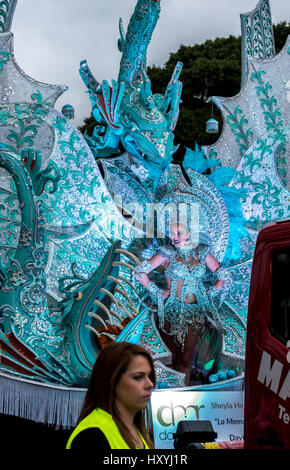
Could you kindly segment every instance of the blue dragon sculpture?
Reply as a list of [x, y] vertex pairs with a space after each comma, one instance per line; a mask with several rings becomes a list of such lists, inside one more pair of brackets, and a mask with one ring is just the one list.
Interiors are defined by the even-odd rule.
[[172, 160], [172, 155], [177, 149], [173, 142], [174, 138], [173, 131], [177, 123], [181, 98], [182, 85], [179, 78], [183, 65], [178, 61], [164, 95], [160, 94], [152, 94], [151, 82], [146, 72], [147, 68], [146, 63], [147, 49], [160, 14], [160, 0], [139, 0], [132, 16], [125, 37], [122, 21], [120, 19], [120, 32], [121, 38], [118, 43], [122, 55], [118, 80], [112, 82], [111, 88], [106, 80], [101, 84], [95, 80], [85, 60], [81, 62], [80, 74], [87, 87], [92, 105], [92, 112], [97, 124], [94, 129], [92, 137], [85, 136], [96, 158], [111, 155], [118, 152], [118, 146], [120, 142], [133, 159], [137, 159], [136, 166], [145, 166], [154, 182], [153, 186], [155, 191], [162, 172], [168, 168]]

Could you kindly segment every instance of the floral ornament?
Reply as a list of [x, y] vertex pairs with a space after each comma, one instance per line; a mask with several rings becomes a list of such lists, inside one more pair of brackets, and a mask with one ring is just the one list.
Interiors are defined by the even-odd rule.
[[4, 291], [9, 291], [14, 289], [17, 287], [22, 285], [26, 283], [28, 279], [21, 266], [16, 260], [12, 260], [6, 267], [6, 279], [3, 287], [2, 287]]
[[14, 322], [15, 326], [19, 327], [22, 330], [26, 323], [27, 325], [28, 319], [26, 317], [18, 312], [12, 317], [12, 318]]
[[254, 188], [256, 192], [252, 200], [252, 204], [256, 203], [257, 204], [262, 204], [262, 207], [267, 211], [273, 207], [277, 206], [281, 204], [278, 196], [281, 192], [282, 188], [278, 189], [278, 187], [273, 185], [268, 176], [263, 183], [254, 183]]

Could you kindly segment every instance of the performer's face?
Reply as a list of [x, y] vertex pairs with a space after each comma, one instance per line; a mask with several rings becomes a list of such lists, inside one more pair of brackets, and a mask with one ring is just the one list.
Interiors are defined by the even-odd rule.
[[172, 224], [170, 228], [170, 235], [172, 243], [176, 248], [180, 247], [187, 243], [187, 242], [189, 238], [190, 234], [186, 229], [186, 227], [182, 224]]

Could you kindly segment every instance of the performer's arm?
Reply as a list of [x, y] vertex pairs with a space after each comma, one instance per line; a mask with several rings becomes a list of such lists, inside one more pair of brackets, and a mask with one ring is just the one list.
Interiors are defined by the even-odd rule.
[[214, 298], [217, 294], [221, 294], [220, 303], [222, 303], [223, 299], [227, 294], [230, 286], [231, 286], [232, 280], [230, 271], [226, 268], [221, 267], [217, 260], [210, 254], [208, 254], [205, 260], [206, 266], [214, 273], [216, 280], [215, 284], [208, 289], [208, 293]]
[[[150, 290], [150, 284], [152, 288], [153, 287], [154, 287], [148, 276], [148, 273], [160, 266], [165, 266], [168, 262], [169, 261], [160, 254], [158, 253], [151, 258], [152, 259], [147, 260], [142, 263], [142, 267], [136, 268], [140, 270], [140, 274], [138, 276], [136, 273], [136, 277], [141, 284], [147, 289]], [[162, 292], [162, 297], [167, 298], [168, 297], [170, 292], [168, 284], [168, 289], [167, 289]], [[160, 289], [156, 286], [155, 287], [156, 289]], [[168, 283], [169, 285], [168, 280], [167, 279], [167, 285]]]
[[[220, 269], [220, 265], [216, 259], [209, 253], [205, 259], [205, 263], [206, 265], [212, 272], [217, 273], [218, 270]], [[222, 280], [218, 279], [215, 283], [214, 285], [218, 290], [222, 289], [223, 285], [224, 284]]]
[[147, 260], [142, 263], [142, 267], [140, 270], [140, 274], [135, 276], [143, 286], [147, 289], [150, 281], [148, 274], [150, 272], [156, 268], [162, 265], [164, 265], [165, 259], [159, 254], [155, 254], [152, 258], [147, 261]]

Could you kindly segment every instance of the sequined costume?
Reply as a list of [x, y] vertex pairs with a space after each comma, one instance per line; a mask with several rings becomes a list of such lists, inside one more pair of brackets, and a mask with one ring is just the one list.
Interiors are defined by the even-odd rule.
[[170, 294], [167, 300], [162, 296], [162, 290], [152, 283], [149, 286], [149, 292], [158, 297], [158, 317], [160, 329], [164, 331], [164, 321], [166, 320], [170, 326], [170, 331], [166, 331], [167, 334], [174, 336], [177, 341], [183, 345], [187, 336], [189, 325], [194, 333], [201, 334], [206, 323], [211, 324], [218, 332], [225, 332], [223, 327], [213, 300], [214, 295], [220, 292], [214, 285], [207, 290], [203, 281], [207, 269], [205, 260], [210, 250], [209, 245], [199, 245], [196, 247], [189, 245], [177, 248], [168, 245], [159, 249], [158, 253], [166, 260], [165, 276], [170, 282]]

